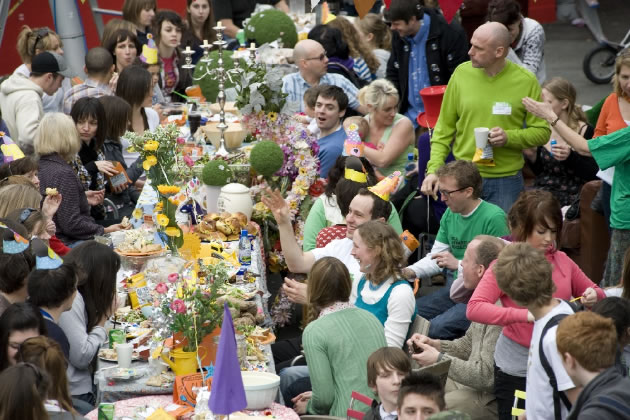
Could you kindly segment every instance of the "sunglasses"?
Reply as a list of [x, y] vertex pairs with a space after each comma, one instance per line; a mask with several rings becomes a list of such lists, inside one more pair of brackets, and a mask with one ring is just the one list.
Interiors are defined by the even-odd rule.
[[32, 55], [35, 55], [36, 47], [40, 40], [49, 35], [51, 31], [49, 28], [45, 27], [37, 30], [36, 34], [36, 38], [32, 48]]

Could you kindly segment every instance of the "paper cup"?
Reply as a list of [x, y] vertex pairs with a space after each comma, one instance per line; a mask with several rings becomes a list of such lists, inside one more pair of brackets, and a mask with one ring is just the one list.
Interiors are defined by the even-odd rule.
[[116, 347], [118, 366], [121, 368], [130, 368], [132, 360], [133, 346], [131, 343], [119, 343]]
[[489, 129], [490, 128], [484, 127], [477, 127], [479, 128], [474, 128], [474, 132], [476, 145], [476, 148], [483, 149], [486, 147], [488, 141]]

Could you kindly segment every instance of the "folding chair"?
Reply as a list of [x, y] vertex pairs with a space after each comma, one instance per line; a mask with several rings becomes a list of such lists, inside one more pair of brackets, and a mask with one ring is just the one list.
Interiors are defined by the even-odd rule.
[[354, 391], [351, 394], [351, 398], [349, 407], [347, 411], [347, 419], [363, 420], [365, 413], [354, 409], [353, 406], [355, 401], [359, 401], [363, 403], [369, 407], [372, 405], [373, 399], [358, 392]]
[[521, 400], [525, 401], [526, 399], [526, 393], [525, 391], [515, 390], [514, 395], [515, 396], [513, 406], [511, 412], [511, 414], [514, 420], [517, 420], [520, 415], [526, 412], [524, 409], [518, 408], [518, 404], [519, 400]]

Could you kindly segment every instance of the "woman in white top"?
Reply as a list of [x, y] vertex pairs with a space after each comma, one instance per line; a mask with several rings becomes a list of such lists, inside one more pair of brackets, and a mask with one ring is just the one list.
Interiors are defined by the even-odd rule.
[[414, 293], [409, 282], [403, 278], [400, 270], [405, 266], [406, 260], [401, 240], [392, 227], [384, 221], [378, 220], [371, 220], [359, 226], [352, 236], [353, 245], [352, 254], [359, 264], [360, 271], [364, 274], [361, 279], [353, 279], [352, 293], [350, 299], [357, 307], [368, 310], [373, 314], [384, 324], [385, 336], [388, 346], [397, 347], [402, 347], [407, 336], [410, 325], [415, 315], [416, 310]]
[[392, 38], [390, 29], [379, 15], [373, 13], [369, 13], [361, 19], [355, 19], [355, 25], [359, 33], [363, 39], [367, 43], [379, 62], [379, 66], [376, 72], [376, 79], [386, 78], [386, 73], [387, 63], [391, 54], [391, 42]]
[[65, 256], [64, 261], [78, 266], [84, 274], [84, 278], [80, 279], [77, 286], [78, 292], [75, 297], [71, 310], [63, 313], [59, 320], [59, 325], [67, 336], [70, 346], [69, 362], [67, 372], [71, 395], [92, 405], [96, 404], [96, 396], [94, 392], [91, 365], [100, 348], [107, 338], [107, 334], [104, 325], [106, 321], [115, 311], [116, 299], [116, 275], [120, 267], [120, 257], [111, 249], [105, 245], [92, 241], [85, 241], [74, 248]]
[[[117, 84], [116, 91], [116, 95], [128, 102], [132, 109], [130, 131], [140, 134], [147, 130], [153, 131], [158, 126], [160, 121], [157, 112], [151, 108], [152, 102], [152, 77], [149, 71], [137, 65], [133, 65], [125, 68], [120, 74]], [[131, 166], [139, 156], [139, 152], [128, 152], [129, 143], [126, 139], [122, 138], [123, 154], [127, 166]]]

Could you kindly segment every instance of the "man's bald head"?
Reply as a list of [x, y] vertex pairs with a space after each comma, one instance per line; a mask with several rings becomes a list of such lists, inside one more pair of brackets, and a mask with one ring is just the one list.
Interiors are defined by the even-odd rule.
[[486, 39], [487, 39], [490, 45], [495, 48], [502, 47], [505, 49], [505, 54], [506, 56], [511, 43], [511, 39], [510, 34], [506, 26], [498, 22], [488, 22], [480, 26], [479, 26], [475, 32], [479, 31], [481, 36]]
[[298, 42], [295, 46], [293, 50], [293, 59], [295, 64], [298, 64], [300, 60], [305, 59], [311, 56], [313, 52], [323, 48], [319, 42], [310, 39], [306, 39]]

